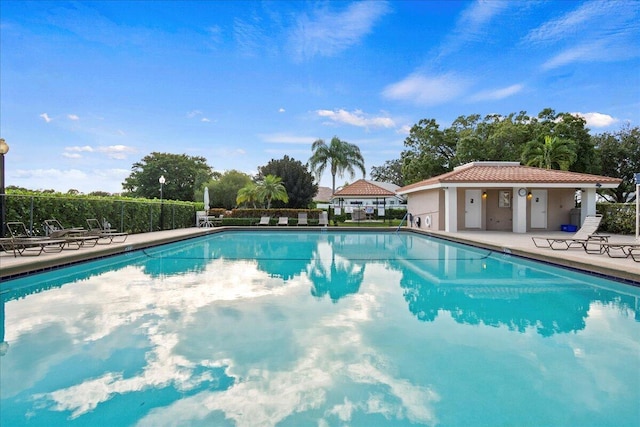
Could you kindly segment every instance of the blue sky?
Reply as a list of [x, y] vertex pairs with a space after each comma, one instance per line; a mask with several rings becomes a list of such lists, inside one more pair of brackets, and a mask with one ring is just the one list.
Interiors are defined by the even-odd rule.
[[[619, 130], [625, 123], [640, 126], [640, 1], [482, 1], [256, 2], [195, 1], [191, 2], [149, 1], [32, 2], [0, 0], [0, 135], [11, 147], [6, 159], [6, 184], [39, 189], [119, 192], [134, 162], [155, 151], [205, 157], [216, 171], [235, 169], [254, 175], [258, 167], [287, 155], [304, 163], [310, 158], [312, 141], [336, 136], [361, 147], [367, 170], [399, 157], [409, 128], [423, 118], [434, 118], [445, 128], [459, 115], [527, 112], [534, 116], [547, 107], [584, 116], [592, 133]], [[319, 183], [330, 187], [328, 172]], [[347, 175], [337, 183], [352, 180]]]

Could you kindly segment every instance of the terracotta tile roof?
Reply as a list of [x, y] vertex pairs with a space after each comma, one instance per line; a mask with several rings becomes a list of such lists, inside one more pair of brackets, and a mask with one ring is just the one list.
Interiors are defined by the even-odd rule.
[[332, 189], [328, 187], [319, 186], [318, 191], [316, 195], [313, 199], [314, 201], [319, 202], [329, 202], [332, 196]]
[[549, 170], [533, 167], [523, 166], [513, 162], [474, 162], [456, 168], [450, 172], [400, 188], [397, 192], [404, 193], [420, 187], [449, 184], [478, 183], [509, 183], [532, 184], [563, 184], [574, 185], [599, 183], [616, 185], [620, 183], [622, 179], [573, 172], [554, 170]]
[[361, 179], [337, 191], [334, 195], [344, 197], [344, 196], [373, 197], [389, 197], [396, 196], [396, 193], [379, 185], [374, 182]]

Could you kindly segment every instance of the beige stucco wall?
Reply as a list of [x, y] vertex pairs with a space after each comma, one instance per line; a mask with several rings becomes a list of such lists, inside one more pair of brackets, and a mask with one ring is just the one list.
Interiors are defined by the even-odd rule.
[[[513, 187], [480, 189], [487, 192], [487, 197], [482, 199], [482, 208], [481, 229], [493, 231], [513, 231]], [[407, 208], [410, 213], [421, 218], [421, 228], [435, 230], [445, 230], [445, 198], [443, 189], [434, 189], [410, 194], [408, 198]], [[575, 205], [574, 196], [575, 190], [571, 188], [565, 189], [547, 189], [547, 231], [559, 231], [562, 224], [570, 224], [570, 213]], [[457, 219], [458, 230], [465, 230], [465, 192], [466, 188], [462, 187], [457, 189], [457, 202], [458, 206]], [[511, 195], [511, 203], [509, 208], [499, 206], [500, 191], [509, 191]], [[526, 211], [527, 231], [531, 231], [531, 203], [527, 201]], [[425, 219], [427, 215], [431, 215], [431, 227], [427, 227]], [[543, 231], [539, 228], [534, 231]]]
[[[548, 192], [548, 203], [547, 230], [556, 231], [560, 230], [562, 224], [570, 224], [570, 212], [575, 206], [575, 201], [574, 197], [575, 191], [574, 189], [550, 189]], [[530, 210], [528, 210], [528, 224], [530, 224]]]
[[[485, 199], [486, 215], [486, 230], [497, 231], [511, 231], [513, 228], [513, 193], [512, 188], [503, 188], [499, 189], [487, 189], [487, 198]], [[499, 207], [499, 198], [502, 191], [509, 191], [511, 198], [511, 202], [509, 207]]]
[[[407, 207], [408, 211], [414, 216], [419, 216], [421, 219], [421, 228], [433, 230], [444, 230], [444, 195], [442, 190], [438, 189], [434, 189], [412, 194], [408, 197]], [[425, 220], [428, 215], [431, 219], [431, 224], [429, 228], [427, 225]]]

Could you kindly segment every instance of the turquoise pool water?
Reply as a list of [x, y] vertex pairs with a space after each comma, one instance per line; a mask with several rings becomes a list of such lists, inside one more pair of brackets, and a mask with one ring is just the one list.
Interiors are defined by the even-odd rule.
[[411, 426], [636, 426], [640, 417], [640, 289], [492, 252], [408, 233], [375, 232], [227, 232], [110, 258], [2, 283], [0, 382], [0, 426]]

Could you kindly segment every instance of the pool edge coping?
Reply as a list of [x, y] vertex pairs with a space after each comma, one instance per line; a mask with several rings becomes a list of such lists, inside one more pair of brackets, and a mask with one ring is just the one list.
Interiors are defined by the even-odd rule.
[[226, 226], [222, 227], [189, 229], [183, 233], [177, 234], [156, 235], [142, 241], [130, 244], [125, 243], [104, 245], [100, 248], [84, 251], [80, 249], [76, 252], [57, 257], [47, 257], [33, 256], [33, 262], [27, 262], [8, 267], [0, 268], [0, 281], [6, 281], [32, 274], [64, 267], [103, 258], [120, 255], [125, 253], [227, 231], [249, 231], [264, 230], [286, 232], [312, 230], [323, 232], [339, 231], [392, 232], [408, 232], [438, 238], [444, 240], [490, 250], [544, 263], [622, 282], [633, 286], [640, 287], [640, 281], [637, 274], [625, 270], [609, 268], [605, 266], [589, 263], [587, 259], [583, 262], [541, 253], [472, 239], [459, 236], [412, 228], [348, 226], [342, 227], [287, 227], [269, 226], [255, 227]]

